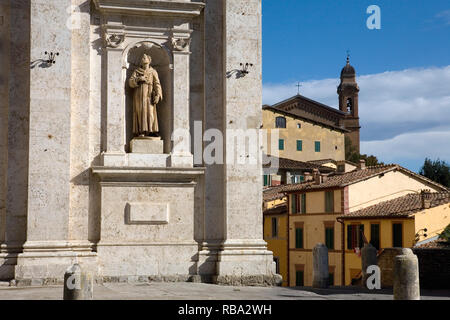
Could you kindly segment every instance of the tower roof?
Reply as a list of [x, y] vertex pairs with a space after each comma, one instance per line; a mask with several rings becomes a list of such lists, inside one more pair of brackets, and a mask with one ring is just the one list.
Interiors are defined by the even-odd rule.
[[356, 72], [354, 67], [350, 65], [349, 58], [348, 56], [347, 58], [347, 62], [346, 66], [342, 69], [341, 73], [341, 77], [354, 77], [356, 76]]

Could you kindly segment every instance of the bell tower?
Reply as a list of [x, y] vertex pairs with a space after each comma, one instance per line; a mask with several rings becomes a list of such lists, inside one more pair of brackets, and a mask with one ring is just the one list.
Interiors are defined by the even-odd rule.
[[344, 128], [351, 132], [346, 133], [346, 137], [349, 137], [352, 144], [359, 153], [360, 151], [360, 129], [358, 109], [358, 95], [360, 90], [356, 81], [356, 72], [353, 66], [350, 65], [349, 55], [347, 55], [347, 61], [346, 66], [342, 69], [340, 77], [341, 81], [338, 87], [337, 92], [339, 96], [339, 107], [340, 111], [344, 112], [345, 116], [343, 120]]

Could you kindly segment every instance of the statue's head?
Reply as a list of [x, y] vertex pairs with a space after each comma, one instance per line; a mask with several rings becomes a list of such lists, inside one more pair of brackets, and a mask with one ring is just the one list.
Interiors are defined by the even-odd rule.
[[151, 57], [149, 55], [145, 54], [144, 54], [142, 58], [141, 63], [142, 66], [146, 65], [150, 65], [152, 60], [151, 61]]

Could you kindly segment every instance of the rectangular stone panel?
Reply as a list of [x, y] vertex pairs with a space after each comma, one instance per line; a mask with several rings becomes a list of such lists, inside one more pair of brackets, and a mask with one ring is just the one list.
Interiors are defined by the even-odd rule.
[[125, 213], [126, 211], [126, 218], [127, 224], [169, 224], [169, 203], [127, 203]]

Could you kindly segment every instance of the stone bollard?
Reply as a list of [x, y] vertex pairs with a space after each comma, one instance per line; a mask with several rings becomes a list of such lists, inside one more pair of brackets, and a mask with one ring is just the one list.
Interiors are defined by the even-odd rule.
[[64, 277], [64, 287], [63, 300], [93, 300], [93, 279], [92, 275], [82, 271], [80, 265], [74, 264], [66, 270]]
[[313, 288], [328, 288], [329, 275], [328, 252], [328, 248], [323, 244], [317, 244], [313, 250]]
[[420, 300], [419, 272], [418, 259], [416, 255], [414, 255], [411, 249], [403, 249], [402, 255], [395, 256], [394, 269], [394, 300]]
[[377, 265], [377, 249], [370, 244], [365, 244], [361, 251], [362, 274], [362, 286], [366, 288], [367, 288], [367, 280], [370, 275], [367, 274], [367, 268], [372, 265]]

